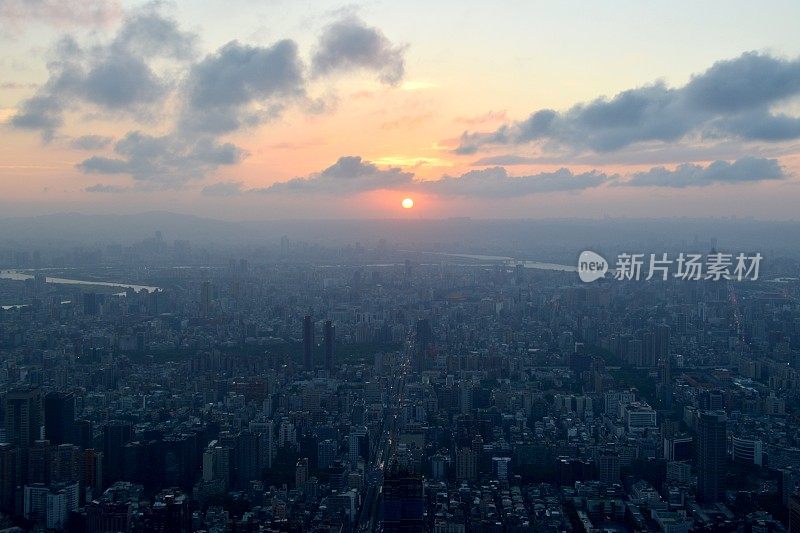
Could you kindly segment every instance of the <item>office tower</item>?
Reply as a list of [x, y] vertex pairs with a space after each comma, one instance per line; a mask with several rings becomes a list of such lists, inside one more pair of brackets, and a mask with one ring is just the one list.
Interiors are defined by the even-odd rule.
[[26, 482], [32, 484], [38, 483], [49, 484], [50, 482], [51, 467], [53, 462], [53, 448], [49, 441], [45, 440], [37, 440], [28, 451], [28, 464]]
[[601, 452], [597, 459], [597, 468], [598, 480], [606, 484], [612, 484], [619, 483], [620, 479], [620, 458], [618, 453], [610, 449], [606, 449]]
[[84, 449], [94, 448], [93, 429], [93, 424], [91, 420], [80, 419], [75, 421], [73, 427], [73, 443]]
[[69, 392], [51, 392], [46, 395], [44, 401], [44, 414], [45, 438], [55, 446], [67, 443], [75, 443], [75, 399], [73, 393]]
[[6, 437], [9, 442], [18, 445], [21, 449], [26, 449], [32, 446], [34, 442], [40, 438], [42, 402], [40, 389], [36, 387], [20, 387], [7, 393], [5, 400], [5, 425]]
[[324, 342], [325, 364], [325, 369], [329, 372], [333, 372], [334, 360], [334, 354], [335, 330], [331, 320], [326, 320], [324, 326]]
[[83, 307], [85, 315], [94, 316], [99, 314], [99, 308], [97, 294], [92, 292], [83, 294]]
[[433, 340], [433, 335], [431, 325], [429, 319], [425, 318], [417, 320], [416, 327], [416, 345], [414, 363], [414, 371], [419, 372], [429, 369], [429, 359], [431, 355]]
[[725, 473], [726, 449], [726, 417], [723, 411], [706, 411], [700, 413], [698, 424], [697, 469], [698, 473], [697, 490], [698, 500], [705, 503], [715, 503], [721, 499], [724, 491], [723, 482]]
[[200, 298], [200, 313], [201, 317], [208, 318], [211, 314], [211, 285], [209, 281], [203, 281], [201, 285]]
[[655, 338], [655, 334], [652, 332], [644, 332], [642, 339], [642, 366], [650, 368], [655, 367], [657, 362]]
[[303, 320], [303, 367], [305, 371], [313, 371], [313, 357], [314, 335], [314, 331], [312, 319], [311, 315], [306, 315]]
[[655, 356], [657, 361], [665, 361], [669, 355], [670, 332], [671, 330], [670, 326], [663, 324], [659, 324], [656, 328], [654, 341], [655, 343]]
[[308, 473], [309, 463], [308, 458], [301, 458], [296, 462], [295, 475], [295, 487], [299, 492], [304, 492], [306, 483], [308, 479]]
[[22, 461], [18, 446], [8, 443], [0, 443], [0, 511], [11, 514], [14, 510], [15, 500], [15, 490], [22, 482], [23, 475], [22, 468]]
[[133, 430], [131, 424], [124, 422], [111, 422], [103, 427], [103, 471], [106, 485], [122, 480], [123, 475], [124, 453], [124, 449], [125, 445], [133, 440]]
[[795, 493], [789, 497], [789, 501], [788, 505], [789, 511], [789, 526], [788, 533], [800, 533], [800, 493]]
[[318, 443], [318, 452], [317, 465], [319, 469], [327, 469], [332, 466], [336, 459], [337, 445], [333, 440], [328, 439]]
[[413, 474], [402, 469], [395, 463], [390, 467], [389, 472], [384, 482], [382, 510], [382, 524], [384, 533], [415, 532], [424, 531], [424, 489], [422, 477], [417, 474]]
[[234, 456], [236, 460], [235, 471], [235, 476], [236, 486], [240, 488], [244, 488], [248, 487], [251, 480], [256, 480], [261, 479], [260, 462], [260, 458], [259, 435], [248, 430], [244, 430], [237, 436]]

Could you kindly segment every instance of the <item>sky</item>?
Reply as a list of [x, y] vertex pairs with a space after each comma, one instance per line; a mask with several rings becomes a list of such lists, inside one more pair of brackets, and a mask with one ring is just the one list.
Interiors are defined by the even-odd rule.
[[[0, 217], [67, 212], [96, 213], [180, 212], [230, 220], [360, 218], [752, 217], [762, 219], [797, 219], [800, 183], [800, 2], [624, 2], [330, 2], [217, 0], [160, 2], [48, 0], [0, 0]], [[406, 197], [415, 199], [412, 210], [400, 207]]]

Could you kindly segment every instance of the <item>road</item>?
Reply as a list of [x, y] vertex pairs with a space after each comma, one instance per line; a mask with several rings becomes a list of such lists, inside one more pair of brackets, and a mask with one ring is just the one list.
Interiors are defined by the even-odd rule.
[[379, 531], [380, 502], [382, 493], [385, 469], [393, 454], [397, 441], [398, 415], [403, 402], [406, 379], [411, 367], [410, 357], [414, 346], [413, 341], [409, 339], [406, 343], [403, 355], [398, 365], [390, 375], [389, 388], [386, 400], [384, 404], [384, 415], [381, 426], [381, 436], [377, 446], [372, 449], [367, 474], [366, 490], [358, 516], [355, 530], [361, 532]]

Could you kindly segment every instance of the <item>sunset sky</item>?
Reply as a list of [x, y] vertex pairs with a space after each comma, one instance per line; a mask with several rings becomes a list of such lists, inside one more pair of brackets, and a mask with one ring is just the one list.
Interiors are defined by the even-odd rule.
[[[327, 2], [214, 0], [153, 3], [61, 0], [0, 0], [0, 209], [3, 217], [63, 212], [126, 213], [162, 210], [228, 219], [320, 218], [567, 217], [731, 216], [782, 219], [800, 219], [800, 2], [449, 2]], [[400, 207], [406, 196], [414, 199], [414, 209]]]

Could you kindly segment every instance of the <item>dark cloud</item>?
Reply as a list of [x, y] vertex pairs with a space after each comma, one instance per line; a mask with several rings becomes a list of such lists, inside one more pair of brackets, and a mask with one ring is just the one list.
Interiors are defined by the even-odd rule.
[[208, 196], [226, 197], [240, 195], [243, 191], [242, 182], [219, 182], [203, 187], [202, 194]]
[[136, 180], [163, 187], [177, 187], [190, 180], [201, 178], [220, 166], [237, 164], [246, 154], [232, 143], [220, 143], [214, 138], [202, 138], [190, 141], [175, 135], [154, 136], [139, 132], [130, 132], [115, 144], [114, 151], [118, 156], [113, 158], [94, 156], [78, 164], [78, 168], [87, 173], [98, 174], [128, 174]]
[[283, 40], [269, 47], [254, 47], [231, 42], [198, 63], [192, 66], [186, 86], [186, 104], [180, 121], [185, 129], [220, 133], [230, 132], [245, 126], [252, 126], [280, 114], [288, 101], [305, 95], [302, 61], [299, 56], [296, 44], [290, 40]]
[[69, 144], [70, 148], [81, 150], [96, 150], [104, 148], [111, 144], [114, 141], [112, 137], [97, 135], [85, 135], [72, 139]]
[[510, 176], [503, 167], [494, 167], [481, 170], [470, 171], [458, 177], [445, 176], [436, 181], [418, 182], [418, 187], [424, 191], [446, 196], [468, 196], [480, 198], [495, 197], [514, 197], [542, 193], [565, 191], [579, 191], [599, 186], [617, 177], [596, 171], [576, 174], [565, 168], [554, 171], [522, 176]]
[[358, 69], [364, 69], [376, 71], [382, 84], [398, 85], [404, 76], [404, 60], [405, 46], [396, 46], [377, 28], [367, 26], [360, 19], [349, 17], [328, 26], [321, 36], [315, 53], [312, 59], [312, 71], [314, 75], [321, 76]]
[[151, 64], [159, 58], [180, 59], [190, 57], [194, 48], [195, 35], [179, 30], [176, 21], [159, 13], [155, 7], [149, 5], [127, 15], [114, 38], [106, 44], [85, 48], [70, 36], [61, 39], [54, 48], [48, 63], [49, 75], [47, 82], [38, 89], [34, 96], [23, 102], [18, 113], [12, 119], [11, 124], [19, 129], [39, 130], [47, 141], [63, 123], [63, 111], [78, 104], [90, 104], [115, 114], [130, 113], [135, 117], [150, 116], [153, 110], [166, 96], [172, 80], [155, 72]]
[[43, 140], [48, 141], [52, 139], [55, 131], [63, 124], [62, 107], [60, 100], [56, 97], [48, 94], [37, 95], [23, 102], [17, 113], [12, 117], [10, 122], [13, 127], [21, 129], [41, 131]]
[[474, 153], [485, 145], [515, 145], [540, 142], [551, 150], [566, 149], [605, 152], [618, 150], [639, 143], [671, 143], [690, 136], [751, 141], [777, 141], [800, 138], [800, 119], [773, 113], [772, 107], [800, 94], [800, 58], [788, 60], [755, 53], [747, 53], [737, 58], [716, 63], [703, 73], [696, 75], [682, 88], [669, 88], [662, 82], [622, 92], [609, 99], [599, 98], [591, 102], [578, 104], [563, 112], [547, 109], [536, 111], [525, 120], [504, 125], [491, 132], [463, 133], [457, 152], [464, 154]]
[[318, 173], [305, 177], [298, 177], [285, 182], [276, 183], [263, 189], [252, 190], [252, 192], [271, 193], [287, 192], [296, 193], [353, 194], [372, 190], [406, 188], [413, 185], [413, 174], [398, 168], [379, 169], [375, 164], [364, 161], [359, 156], [346, 156], [338, 159], [335, 164]]
[[121, 193], [129, 191], [127, 188], [119, 186], [106, 184], [95, 184], [84, 189], [85, 192], [96, 193]]
[[787, 179], [787, 175], [776, 159], [771, 159], [752, 157], [744, 157], [732, 162], [722, 161], [716, 161], [705, 167], [700, 165], [685, 163], [680, 165], [673, 170], [662, 167], [655, 167], [645, 172], [634, 173], [630, 180], [618, 183], [619, 185], [672, 187], [677, 188], [703, 186], [714, 184], [730, 184]]

